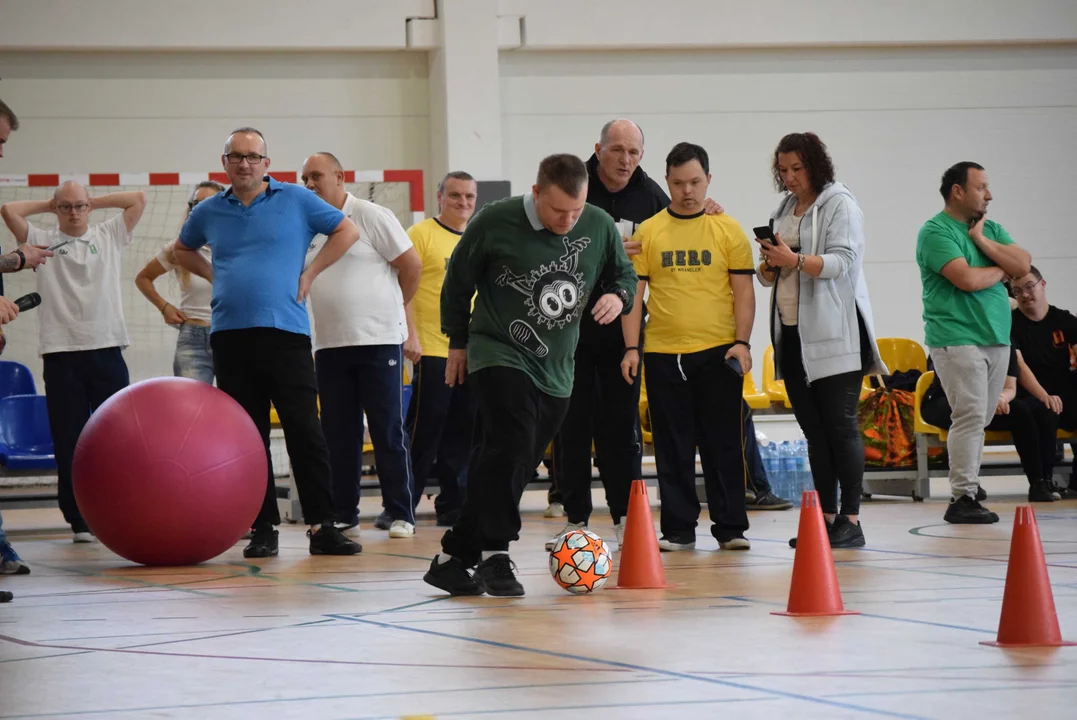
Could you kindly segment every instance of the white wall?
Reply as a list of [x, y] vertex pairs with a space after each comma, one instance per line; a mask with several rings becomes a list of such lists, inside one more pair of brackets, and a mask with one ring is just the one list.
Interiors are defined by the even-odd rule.
[[[639, 121], [646, 135], [645, 170], [661, 182], [666, 151], [679, 140], [699, 143], [709, 151], [714, 179], [710, 193], [747, 229], [765, 222], [778, 200], [769, 175], [771, 153], [783, 133], [815, 130], [829, 146], [840, 179], [852, 188], [865, 213], [867, 238], [866, 270], [878, 334], [922, 339], [920, 283], [913, 252], [919, 226], [942, 207], [937, 187], [943, 169], [955, 162], [971, 158], [987, 167], [995, 199], [989, 214], [1030, 250], [1051, 284], [1050, 296], [1057, 304], [1077, 310], [1077, 288], [1068, 282], [1077, 268], [1077, 251], [1068, 238], [1074, 129], [1077, 125], [1077, 49], [1069, 47], [971, 49], [719, 50], [579, 53], [505, 52], [501, 57], [505, 172], [517, 193], [530, 186], [538, 161], [548, 153], [569, 151], [588, 156], [604, 121], [621, 115]], [[753, 346], [766, 347], [769, 292], [761, 290]]]
[[[677, 140], [693, 140], [709, 148], [716, 173], [712, 192], [746, 228], [764, 220], [778, 199], [768, 181], [769, 155], [782, 133], [812, 128], [829, 143], [842, 180], [851, 186], [865, 210], [868, 230], [867, 270], [879, 334], [922, 337], [918, 278], [911, 254], [917, 229], [941, 204], [935, 190], [941, 170], [954, 161], [972, 158], [988, 166], [996, 198], [991, 213], [1034, 253], [1057, 304], [1077, 309], [1077, 292], [1066, 281], [1077, 265], [1066, 236], [1070, 168], [1076, 164], [1072, 128], [1077, 127], [1077, 7], [1075, 0], [812, 0], [675, 0], [500, 0], [466, 5], [467, 12], [485, 14], [467, 33], [437, 27], [465, 0], [309, 0], [303, 3], [197, 0], [177, 4], [166, 0], [0, 0], [0, 96], [19, 112], [24, 125], [8, 144], [0, 173], [215, 170], [224, 134], [238, 124], [255, 124], [266, 132], [275, 169], [294, 170], [313, 149], [330, 149], [355, 168], [440, 168], [469, 148], [485, 165], [496, 159], [517, 193], [527, 188], [541, 156], [566, 149], [587, 156], [603, 121], [622, 114], [640, 121], [648, 135], [644, 168], [661, 179], [664, 154]], [[498, 92], [478, 92], [464, 108], [447, 101], [452, 90], [491, 73], [467, 71], [490, 46], [518, 48], [500, 53]], [[463, 65], [430, 75], [430, 50], [463, 59]], [[762, 309], [754, 344], [767, 343]], [[425, 205], [434, 208], [431, 176]]]
[[405, 48], [408, 18], [434, 16], [434, 0], [308, 0], [302, 3], [285, 0], [183, 0], [0, 0], [0, 47], [12, 49], [53, 50], [57, 49], [134, 50], [337, 50]]
[[155, 172], [219, 170], [222, 145], [230, 130], [246, 124], [257, 126], [267, 137], [274, 170], [299, 170], [304, 157], [319, 149], [334, 151], [349, 170], [424, 168], [428, 161], [428, 74], [425, 53], [0, 53], [0, 95], [19, 115], [22, 126], [6, 147], [1, 172]]

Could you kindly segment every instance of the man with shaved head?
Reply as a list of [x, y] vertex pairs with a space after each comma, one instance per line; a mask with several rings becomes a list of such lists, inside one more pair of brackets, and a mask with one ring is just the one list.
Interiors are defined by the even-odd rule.
[[[344, 187], [344, 172], [338, 159], [331, 153], [321, 151], [307, 158], [302, 168], [302, 183], [328, 204], [342, 211], [359, 229], [359, 239], [339, 261], [324, 272], [310, 290], [315, 334], [315, 362], [321, 406], [321, 422], [329, 449], [338, 526], [349, 530], [358, 527], [360, 464], [364, 409], [369, 425], [384, 507], [374, 526], [389, 531], [389, 538], [412, 538], [415, 528], [412, 469], [402, 396], [403, 380], [403, 343], [409, 338], [405, 310], [418, 288], [423, 263], [398, 219], [389, 209], [351, 195]], [[311, 243], [307, 258], [313, 261], [326, 241], [320, 235]]]
[[[43, 299], [38, 314], [46, 400], [57, 465], [59, 503], [66, 522], [71, 526], [75, 542], [93, 542], [92, 531], [79, 512], [72, 489], [71, 466], [77, 439], [93, 411], [130, 382], [122, 351], [129, 343], [121, 305], [121, 253], [134, 239], [133, 231], [144, 211], [147, 199], [142, 191], [120, 192], [92, 198], [84, 186], [70, 180], [59, 187], [50, 201], [18, 201], [5, 204], [0, 213], [22, 249], [48, 247], [56, 253], [52, 261], [37, 268], [37, 290]], [[28, 222], [28, 217], [51, 212], [58, 217], [57, 227], [42, 229]], [[121, 212], [109, 219], [90, 225], [92, 211], [117, 208]]]
[[[550, 550], [561, 533], [587, 526], [592, 509], [591, 492], [591, 458], [592, 440], [618, 542], [622, 540], [623, 524], [631, 481], [641, 476], [642, 449], [638, 413], [640, 386], [638, 377], [629, 384], [623, 379], [619, 364], [627, 353], [638, 353], [638, 343], [625, 344], [619, 319], [604, 326], [595, 322], [588, 307], [581, 320], [579, 340], [575, 355], [575, 376], [569, 409], [553, 444], [552, 485], [546, 517], [568, 516], [565, 529], [545, 544]], [[624, 247], [629, 256], [639, 253], [639, 245], [628, 241], [636, 226], [669, 206], [670, 198], [639, 166], [644, 154], [644, 134], [636, 123], [627, 119], [614, 119], [602, 126], [593, 154], [586, 164], [589, 175], [587, 202], [607, 212], [615, 220], [625, 241]], [[709, 214], [720, 214], [723, 208], [708, 198], [704, 210]], [[592, 306], [603, 293], [597, 292], [591, 295]]]
[[[266, 558], [278, 555], [279, 514], [269, 443], [271, 403], [279, 415], [305, 522], [309, 525], [309, 552], [313, 555], [355, 555], [362, 547], [344, 536], [334, 525], [331, 470], [325, 439], [318, 419], [317, 392], [306, 300], [315, 278], [346, 253], [359, 237], [357, 227], [339, 211], [298, 185], [278, 182], [267, 174], [270, 162], [266, 140], [258, 129], [246, 126], [233, 131], [226, 140], [221, 160], [232, 187], [198, 204], [187, 218], [174, 249], [178, 265], [211, 282], [213, 291], [210, 341], [218, 387], [244, 407], [261, 434], [269, 468], [262, 508], [255, 520], [244, 558]], [[315, 258], [304, 266], [309, 244], [319, 232], [328, 238]], [[211, 248], [212, 265], [199, 250], [207, 244]]]

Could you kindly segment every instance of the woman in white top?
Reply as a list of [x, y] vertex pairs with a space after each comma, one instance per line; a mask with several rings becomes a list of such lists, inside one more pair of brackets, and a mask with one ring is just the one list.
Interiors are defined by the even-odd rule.
[[[195, 276], [175, 263], [173, 256], [174, 242], [170, 242], [140, 271], [135, 280], [136, 285], [142, 293], [161, 313], [166, 323], [179, 329], [173, 367], [174, 375], [201, 380], [211, 385], [214, 381], [213, 362], [209, 339], [211, 311], [212, 285], [202, 278]], [[153, 281], [170, 271], [174, 272], [180, 288], [180, 304], [177, 309], [156, 291]], [[196, 187], [189, 200], [187, 215], [200, 202], [224, 190], [224, 186], [212, 181], [203, 181]], [[209, 262], [209, 250], [206, 246], [202, 251]]]
[[775, 352], [776, 377], [783, 380], [795, 416], [807, 440], [813, 478], [827, 526], [831, 547], [861, 547], [866, 543], [859, 519], [865, 456], [856, 412], [863, 374], [886, 373], [875, 342], [871, 309], [863, 273], [864, 238], [862, 213], [852, 193], [835, 178], [834, 166], [823, 142], [814, 133], [796, 133], [783, 137], [774, 153], [772, 169], [776, 187], [785, 195], [770, 219], [776, 241], [760, 240], [761, 260], [757, 275], [764, 285], [773, 286], [770, 330]]

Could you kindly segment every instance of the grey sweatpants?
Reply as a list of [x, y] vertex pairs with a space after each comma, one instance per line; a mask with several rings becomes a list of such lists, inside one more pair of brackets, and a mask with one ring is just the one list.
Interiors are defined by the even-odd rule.
[[1010, 353], [1010, 346], [954, 346], [929, 349], [935, 368], [952, 411], [952, 425], [948, 433], [949, 479], [955, 499], [964, 494], [974, 498], [979, 485], [979, 471], [982, 459], [984, 440], [984, 429], [991, 421], [1005, 383]]

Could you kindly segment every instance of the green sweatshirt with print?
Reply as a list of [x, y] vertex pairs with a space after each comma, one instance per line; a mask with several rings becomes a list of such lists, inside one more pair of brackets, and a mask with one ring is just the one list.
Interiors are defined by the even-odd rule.
[[574, 354], [579, 335], [579, 322], [593, 292], [608, 293], [623, 288], [630, 298], [622, 313], [630, 311], [638, 278], [623, 248], [621, 236], [611, 217], [601, 209], [586, 204], [575, 226], [565, 236], [548, 231], [538, 220], [530, 197], [517, 196], [486, 205], [471, 221], [449, 260], [441, 296], [441, 330], [449, 337], [451, 349], [467, 348], [468, 372], [494, 366], [511, 367], [525, 372], [542, 392], [562, 399], [571, 396], [574, 371]]

